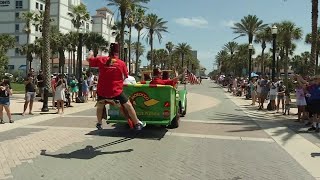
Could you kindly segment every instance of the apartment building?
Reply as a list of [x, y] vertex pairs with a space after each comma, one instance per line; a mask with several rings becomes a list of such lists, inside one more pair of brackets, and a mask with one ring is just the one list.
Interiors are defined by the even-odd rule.
[[[18, 47], [29, 43], [33, 43], [34, 41], [42, 36], [41, 28], [31, 25], [31, 33], [29, 37], [29, 42], [27, 42], [27, 35], [25, 31], [25, 22], [21, 19], [22, 13], [29, 11], [35, 12], [44, 11], [45, 7], [45, 0], [0, 0], [0, 34], [9, 34], [15, 37], [17, 45], [17, 48], [9, 50], [8, 54], [9, 58], [9, 62], [8, 71], [25, 70], [27, 66], [26, 57], [27, 56], [19, 54]], [[81, 0], [51, 0], [50, 14], [53, 20], [52, 24], [57, 26], [62, 33], [66, 33], [77, 30], [74, 27], [68, 14], [74, 6], [80, 5]], [[80, 32], [97, 32], [101, 34], [110, 42], [114, 42], [114, 39], [111, 34], [111, 28], [114, 22], [112, 19], [113, 14], [108, 8], [100, 8], [94, 16], [80, 28]], [[31, 66], [36, 69], [40, 69], [40, 60], [35, 56]], [[83, 51], [83, 60], [88, 52], [84, 46]], [[67, 56], [68, 52], [66, 52], [66, 58]]]

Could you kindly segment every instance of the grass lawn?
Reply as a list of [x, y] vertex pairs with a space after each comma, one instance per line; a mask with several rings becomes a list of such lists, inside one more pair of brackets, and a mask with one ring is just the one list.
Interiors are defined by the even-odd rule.
[[22, 83], [12, 83], [10, 84], [12, 88], [14, 94], [24, 94], [25, 92], [25, 85]]

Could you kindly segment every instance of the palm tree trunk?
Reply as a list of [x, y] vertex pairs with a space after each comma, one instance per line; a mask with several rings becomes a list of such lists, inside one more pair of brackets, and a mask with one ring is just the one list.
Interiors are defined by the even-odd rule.
[[139, 52], [140, 38], [140, 32], [142, 31], [138, 30], [138, 38], [136, 46], [136, 61], [135, 65], [136, 63], [135, 68], [135, 75], [139, 74], [138, 73], [138, 70], [139, 66], [138, 68], [139, 55], [140, 57]]
[[128, 57], [129, 69], [129, 74], [131, 74], [131, 38], [132, 28], [130, 25], [129, 32], [129, 44], [128, 49], [129, 53], [128, 55], [129, 59]]
[[70, 61], [71, 55], [70, 51], [68, 51], [68, 73], [67, 71], [69, 79], [70, 77], [70, 69], [71, 71], [70, 63], [71, 65]]
[[[320, 51], [317, 51], [317, 54], [316, 54], [316, 64], [315, 64], [315, 68], [316, 68], [316, 74], [318, 73], [319, 53]], [[319, 48], [319, 47], [316, 47]], [[318, 46], [318, 45], [317, 45]]]
[[48, 106], [48, 93], [50, 89], [51, 91], [51, 85], [50, 66], [49, 61], [51, 52], [50, 51], [50, 2], [51, 4], [50, 0], [45, 0], [45, 10], [43, 24], [42, 34], [44, 47], [43, 52], [44, 73], [45, 78], [44, 79], [45, 86], [44, 95], [44, 100], [43, 104], [42, 111], [45, 112], [49, 111]]
[[262, 54], [261, 61], [261, 72], [263, 76], [265, 73], [264, 69], [265, 71], [264, 66], [264, 53], [265, 49], [263, 47], [262, 51], [261, 56]]
[[76, 68], [75, 55], [75, 51], [73, 51], [73, 60], [72, 58], [73, 64], [73, 75], [76, 75]]
[[318, 30], [317, 32], [318, 11], [318, 0], [312, 0], [312, 26], [311, 49], [311, 58], [310, 56], [311, 63], [311, 67], [315, 67], [310, 72], [311, 75], [315, 75], [317, 67], [318, 66], [313, 66], [316, 64], [317, 40], [318, 40], [317, 36]]
[[182, 64], [181, 68], [183, 69], [184, 65], [184, 54], [182, 52], [181, 57], [181, 66]]
[[64, 74], [65, 59], [65, 53], [63, 49], [61, 48], [59, 48], [59, 72]]
[[151, 52], [151, 68], [155, 68], [156, 66], [154, 62], [154, 58], [153, 45], [153, 35], [151, 32], [150, 36], [150, 40]]
[[121, 18], [121, 22], [120, 37], [121, 39], [120, 40], [121, 42], [119, 46], [120, 50], [120, 59], [124, 59], [125, 58], [124, 55], [125, 54], [124, 51], [124, 38], [125, 22], [125, 18], [126, 12], [124, 10], [120, 10]]
[[[27, 46], [26, 53], [27, 51], [26, 62], [26, 74], [28, 74], [29, 70], [30, 72], [31, 67], [28, 63], [28, 56], [29, 48], [28, 47], [30, 39], [30, 33], [28, 33], [27, 36]], [[26, 28], [30, 29], [30, 25], [28, 25], [28, 27]], [[27, 23], [29, 24], [31, 23]]]
[[[289, 86], [288, 77], [288, 67], [289, 53], [289, 48], [286, 48], [285, 53], [286, 53], [285, 56], [284, 72], [285, 74], [285, 84], [286, 88], [290, 88], [289, 87], [288, 84]], [[289, 90], [291, 89], [287, 89]]]

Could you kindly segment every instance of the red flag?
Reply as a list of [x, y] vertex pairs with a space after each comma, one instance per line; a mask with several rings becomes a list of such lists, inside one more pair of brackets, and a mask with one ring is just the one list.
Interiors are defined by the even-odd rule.
[[200, 83], [197, 77], [192, 73], [188, 70], [186, 70], [185, 75], [186, 82], [187, 81], [191, 82], [189, 83], [192, 84], [200, 84]]

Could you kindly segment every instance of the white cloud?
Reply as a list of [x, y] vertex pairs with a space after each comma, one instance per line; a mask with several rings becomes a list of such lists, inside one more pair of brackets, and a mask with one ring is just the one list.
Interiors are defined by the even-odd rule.
[[228, 21], [222, 21], [222, 25], [226, 27], [234, 27], [235, 21], [231, 20], [226, 20]]
[[207, 20], [202, 17], [193, 17], [189, 18], [178, 18], [174, 20], [176, 23], [184, 26], [194, 27], [201, 28], [207, 27], [209, 23], [208, 22]]

